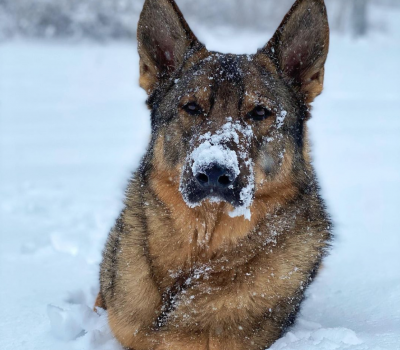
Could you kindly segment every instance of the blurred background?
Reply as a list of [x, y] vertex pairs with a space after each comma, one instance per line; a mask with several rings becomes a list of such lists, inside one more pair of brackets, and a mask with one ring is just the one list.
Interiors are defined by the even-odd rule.
[[[47, 39], [54, 38], [69, 38], [77, 40], [84, 38], [100, 41], [111, 40], [134, 39], [136, 35], [136, 23], [142, 7], [143, 0], [56, 0], [0, 0], [0, 38], [5, 39], [17, 37], [23, 37]], [[223, 25], [260, 30], [274, 30], [279, 20], [292, 5], [293, 0], [282, 0], [278, 1], [268, 0], [178, 0], [181, 10], [191, 20], [207, 25]], [[336, 31], [344, 33], [351, 33], [355, 36], [363, 36], [369, 31], [384, 31], [389, 29], [384, 18], [368, 18], [368, 12], [399, 7], [399, 0], [326, 0], [331, 20], [331, 28]]]
[[[149, 112], [145, 106], [146, 94], [138, 86], [139, 71], [135, 37], [138, 17], [144, 0], [0, 0], [0, 282], [0, 350], [38, 349], [121, 350], [108, 331], [106, 315], [100, 317], [91, 310], [98, 287], [98, 266], [106, 237], [121, 209], [126, 183], [145, 151], [150, 133]], [[332, 251], [316, 281], [309, 289], [296, 324], [287, 335], [273, 346], [272, 350], [400, 350], [400, 231], [398, 221], [400, 209], [400, 0], [326, 0], [332, 33], [323, 94], [314, 102], [312, 119], [309, 123], [314, 162], [328, 208], [335, 223], [335, 240]], [[176, 0], [195, 33], [210, 50], [235, 53], [253, 53], [268, 41], [295, 0]]]

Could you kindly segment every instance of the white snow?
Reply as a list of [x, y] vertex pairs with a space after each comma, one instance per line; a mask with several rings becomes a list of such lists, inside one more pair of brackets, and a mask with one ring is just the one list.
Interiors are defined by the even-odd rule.
[[215, 163], [225, 166], [228, 170], [232, 171], [232, 175], [234, 176], [233, 180], [240, 174], [239, 165], [237, 156], [236, 152], [223, 145], [218, 143], [216, 144], [211, 140], [207, 139], [200, 144], [190, 155], [189, 159], [193, 160], [192, 171], [194, 175], [205, 170], [210, 164]]
[[[228, 117], [225, 124], [213, 134], [209, 132], [199, 136], [198, 139], [201, 143], [191, 152], [187, 159], [187, 163], [191, 164], [191, 170], [194, 175], [205, 171], [211, 164], [215, 163], [225, 167], [232, 172], [233, 177], [229, 180], [234, 181], [240, 174], [239, 158], [248, 169], [247, 183], [241, 191], [240, 195], [243, 205], [233, 210], [228, 214], [232, 217], [244, 216], [247, 220], [251, 219], [250, 207], [253, 201], [254, 185], [254, 179], [253, 162], [248, 153], [250, 143], [253, 136], [253, 131], [250, 125], [244, 127], [238, 122], [233, 122], [232, 117]], [[184, 199], [189, 207], [193, 207], [198, 206], [186, 200], [185, 189], [181, 182], [180, 189]], [[237, 152], [231, 149], [228, 142], [235, 142], [239, 152]], [[209, 198], [206, 200], [214, 201], [218, 201], [218, 198]], [[198, 141], [195, 139], [192, 142]]]
[[[354, 331], [342, 327], [334, 328], [324, 328], [319, 324], [305, 321], [300, 319], [297, 323], [298, 327], [300, 325], [302, 329], [297, 331], [295, 329], [287, 333], [285, 337], [277, 341], [271, 348], [273, 350], [283, 350], [294, 349], [301, 350], [340, 349], [367, 349], [363, 341], [359, 339]], [[363, 345], [359, 347], [351, 347], [354, 345]]]
[[277, 128], [278, 129], [279, 129], [283, 126], [284, 122], [285, 119], [287, 115], [287, 111], [283, 111], [285, 110], [281, 111], [279, 115], [278, 115], [276, 120]]
[[[146, 95], [138, 86], [138, 59], [133, 45], [117, 44], [103, 46], [50, 44], [16, 42], [0, 45], [0, 281], [0, 350], [100, 349], [121, 350], [108, 329], [105, 312], [98, 315], [91, 311], [97, 291], [98, 265], [107, 234], [122, 206], [123, 190], [131, 170], [135, 168], [147, 145], [149, 133], [149, 113], [144, 104]], [[325, 198], [336, 225], [336, 240], [319, 276], [309, 289], [298, 319], [288, 334], [273, 345], [272, 350], [400, 350], [400, 238], [398, 222], [400, 186], [400, 95], [398, 90], [400, 53], [400, 27], [396, 32], [355, 42], [347, 38], [333, 36], [326, 74], [324, 94], [317, 99], [310, 124], [315, 163]], [[199, 37], [213, 49], [248, 53], [263, 45], [269, 34], [247, 36], [230, 33], [230, 38], [219, 39], [208, 32], [200, 30]], [[391, 11], [388, 22], [398, 26], [399, 12]]]
[[232, 172], [235, 178], [240, 174], [238, 158], [236, 152], [229, 148], [228, 143], [232, 141], [239, 145], [239, 139], [238, 131], [243, 133], [249, 134], [249, 130], [244, 131], [245, 129], [238, 123], [232, 123], [232, 118], [228, 117], [226, 122], [215, 134], [211, 134], [211, 132], [207, 132], [206, 134], [200, 135], [199, 140], [201, 142], [188, 157], [188, 162], [193, 162], [192, 169], [193, 174], [203, 171], [212, 163], [217, 163], [225, 167]]
[[244, 204], [239, 207], [234, 208], [230, 213], [229, 211], [229, 216], [233, 218], [237, 217], [244, 216], [245, 219], [249, 221], [251, 220], [251, 211], [250, 207], [252, 203], [253, 199], [252, 197], [254, 192], [254, 175], [250, 177], [249, 184], [242, 189], [240, 193], [240, 198]]
[[243, 216], [246, 220], [251, 221], [251, 210], [250, 208], [252, 204], [253, 200], [255, 181], [253, 163], [252, 159], [247, 157], [248, 158], [245, 162], [246, 166], [248, 167], [249, 173], [247, 177], [247, 184], [242, 189], [240, 193], [240, 199], [243, 203], [241, 206], [234, 208], [235, 209], [228, 214], [231, 218]]

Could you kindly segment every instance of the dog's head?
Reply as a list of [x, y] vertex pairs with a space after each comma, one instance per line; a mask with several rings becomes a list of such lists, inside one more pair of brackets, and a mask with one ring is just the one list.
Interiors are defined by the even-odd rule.
[[298, 186], [307, 179], [307, 175], [311, 172], [307, 152], [304, 121], [308, 118], [310, 104], [323, 88], [324, 69], [329, 43], [329, 28], [324, 0], [298, 0], [286, 16], [275, 34], [266, 46], [253, 55], [233, 55], [208, 51], [195, 37], [173, 0], [145, 0], [138, 28], [138, 47], [140, 58], [140, 83], [149, 95], [148, 105], [152, 111], [153, 149], [152, 160], [155, 177], [179, 191], [187, 205], [191, 207], [199, 206], [206, 202], [223, 202], [232, 206], [230, 215], [248, 215], [254, 198], [258, 196], [272, 196], [281, 191], [282, 183]]

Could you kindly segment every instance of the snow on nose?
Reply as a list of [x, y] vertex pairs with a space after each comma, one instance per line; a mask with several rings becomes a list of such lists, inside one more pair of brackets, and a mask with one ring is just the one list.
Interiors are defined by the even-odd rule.
[[236, 179], [240, 172], [239, 167], [239, 163], [238, 158], [236, 152], [230, 149], [223, 145], [219, 144], [214, 145], [208, 140], [200, 144], [192, 153], [189, 157], [193, 160], [192, 171], [194, 175], [201, 173], [206, 173], [211, 166], [215, 164], [222, 168], [227, 169], [232, 176], [231, 180], [232, 182]]
[[189, 157], [191, 161], [193, 161], [192, 167], [193, 175], [204, 171], [212, 164], [216, 164], [229, 170], [235, 178], [240, 174], [238, 156], [236, 152], [229, 148], [228, 144], [233, 142], [239, 145], [239, 138], [238, 131], [241, 131], [242, 127], [238, 124], [232, 123], [232, 118], [227, 118], [227, 123], [222, 126], [214, 135], [209, 132], [199, 137], [199, 140], [202, 141], [198, 147], [193, 151]]
[[[233, 188], [233, 184], [240, 174], [240, 169], [239, 160], [242, 160], [242, 164], [248, 168], [248, 174], [244, 180], [245, 186], [241, 189], [240, 198], [243, 205], [229, 214], [233, 217], [243, 215], [246, 219], [250, 219], [250, 207], [253, 199], [254, 185], [254, 180], [253, 163], [248, 152], [253, 132], [250, 126], [242, 126], [239, 122], [235, 122], [229, 117], [224, 125], [212, 135], [210, 131], [202, 135], [197, 140], [201, 142], [191, 153], [188, 157], [188, 165], [191, 164], [192, 173], [197, 179], [200, 175], [205, 174], [203, 182], [207, 176], [208, 181], [210, 177], [207, 175], [212, 167], [221, 169], [225, 169], [229, 177], [229, 188]], [[229, 147], [233, 144], [237, 144], [236, 151]]]

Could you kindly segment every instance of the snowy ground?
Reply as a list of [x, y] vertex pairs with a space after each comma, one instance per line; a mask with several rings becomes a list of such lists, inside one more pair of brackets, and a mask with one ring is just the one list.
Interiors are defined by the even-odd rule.
[[[149, 135], [149, 118], [144, 102], [146, 96], [138, 87], [138, 61], [134, 45], [116, 44], [106, 46], [46, 44], [16, 42], [0, 45], [0, 282], [0, 350], [96, 349], [111, 350], [120, 349], [108, 332], [106, 316], [99, 317], [90, 311], [97, 289], [98, 263], [107, 233], [120, 209], [125, 183], [144, 151]], [[400, 349], [400, 234], [398, 226], [400, 185], [400, 68], [400, 35], [374, 36], [367, 41], [355, 42], [345, 38], [333, 37], [327, 70], [325, 92], [316, 102], [311, 126], [315, 163], [329, 208], [336, 223], [336, 242], [333, 250], [316, 282], [310, 288], [299, 318], [290, 332], [273, 346], [273, 350], [321, 350], [346, 349], [357, 350]], [[266, 41], [268, 36], [220, 32], [214, 38], [208, 32], [198, 35], [211, 49], [236, 52], [253, 52]]]

